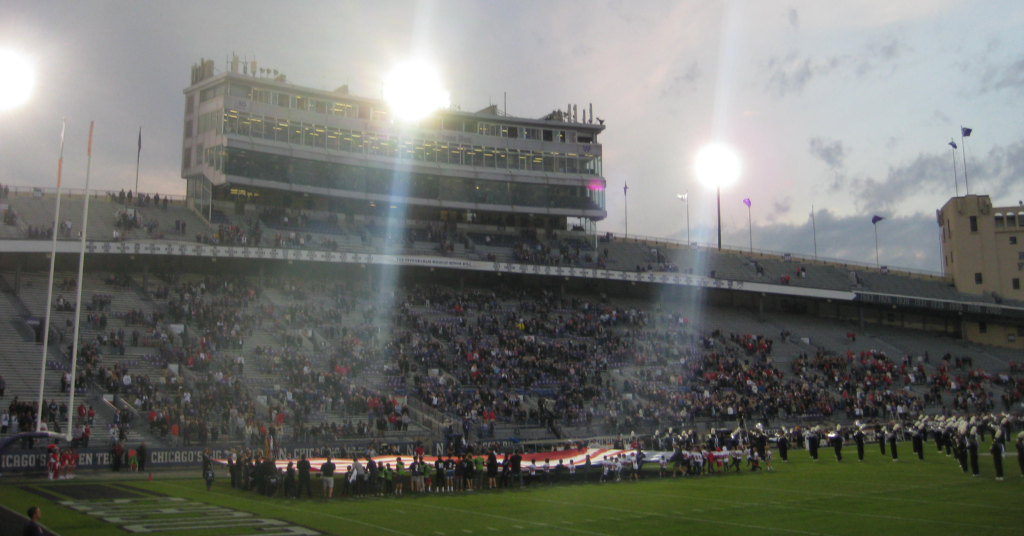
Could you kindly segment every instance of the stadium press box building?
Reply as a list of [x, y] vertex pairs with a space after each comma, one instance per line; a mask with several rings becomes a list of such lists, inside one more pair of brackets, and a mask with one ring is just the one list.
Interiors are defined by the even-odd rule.
[[606, 217], [600, 136], [604, 128], [600, 121], [578, 120], [577, 107], [552, 112], [541, 119], [512, 118], [492, 106], [473, 114], [446, 108], [415, 124], [393, 121], [388, 105], [383, 100], [352, 95], [345, 85], [332, 92], [291, 85], [282, 74], [272, 78], [245, 74], [258, 72], [254, 61], [240, 69], [236, 56], [225, 73], [215, 74], [212, 60], [193, 66], [191, 84], [185, 91], [182, 177], [187, 180], [187, 201], [206, 221], [213, 221], [216, 201], [234, 202], [241, 212], [245, 205], [334, 213], [351, 221], [359, 217], [398, 218], [423, 222], [469, 223], [510, 228], [594, 230], [594, 223]]

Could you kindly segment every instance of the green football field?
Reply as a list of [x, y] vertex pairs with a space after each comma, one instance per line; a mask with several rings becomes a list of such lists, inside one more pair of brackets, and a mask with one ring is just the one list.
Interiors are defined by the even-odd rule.
[[868, 449], [867, 461], [858, 464], [853, 448], [844, 449], [844, 462], [838, 463], [827, 449], [818, 463], [812, 463], [805, 451], [792, 451], [788, 465], [776, 459], [774, 472], [659, 479], [652, 473], [644, 481], [603, 484], [540, 486], [524, 489], [390, 498], [334, 499], [329, 502], [319, 497], [318, 480], [313, 480], [315, 500], [301, 500], [264, 497], [231, 489], [223, 470], [209, 493], [199, 478], [177, 479], [155, 475], [152, 481], [82, 476], [70, 482], [21, 481], [0, 486], [0, 504], [20, 513], [35, 504], [43, 509], [43, 524], [59, 536], [82, 536], [151, 533], [166, 535], [343, 534], [437, 536], [508, 534], [614, 535], [685, 534], [804, 534], [829, 535], [900, 534], [955, 534], [1024, 535], [1024, 483], [1015, 457], [1006, 457], [1007, 480], [995, 482], [991, 457], [981, 457], [982, 478], [962, 474], [954, 459], [936, 454], [931, 443], [924, 463], [906, 455], [898, 464], [880, 455], [877, 446]]

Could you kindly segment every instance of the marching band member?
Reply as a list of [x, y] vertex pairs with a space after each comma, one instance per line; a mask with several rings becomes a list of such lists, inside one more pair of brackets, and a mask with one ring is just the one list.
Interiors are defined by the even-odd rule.
[[997, 431], [993, 439], [990, 449], [990, 453], [992, 454], [996, 475], [996, 481], [1003, 481], [1003, 458], [1005, 450], [1005, 436], [1003, 428], [1001, 426]]
[[1016, 444], [1018, 464], [1019, 464], [1021, 472], [1021, 477], [1024, 477], [1024, 430], [1018, 434]]
[[833, 447], [838, 462], [842, 462], [842, 448], [844, 443], [844, 439], [841, 433], [841, 425], [836, 424], [836, 430], [827, 435]]
[[863, 431], [863, 424], [862, 426], [858, 420], [854, 423], [857, 427], [853, 437], [856, 444], [857, 452], [859, 461], [863, 462], [864, 458], [865, 439], [865, 435]]
[[898, 462], [897, 442], [901, 431], [901, 427], [897, 422], [889, 428], [884, 439], [887, 439], [892, 456], [893, 462]]
[[787, 432], [785, 428], [786, 427], [782, 427], [777, 437], [777, 443], [780, 453], [780, 457], [784, 463], [788, 463], [788, 455], [789, 441]]
[[977, 426], [972, 426], [967, 438], [967, 452], [970, 462], [972, 473], [974, 477], [979, 477], [978, 448]]

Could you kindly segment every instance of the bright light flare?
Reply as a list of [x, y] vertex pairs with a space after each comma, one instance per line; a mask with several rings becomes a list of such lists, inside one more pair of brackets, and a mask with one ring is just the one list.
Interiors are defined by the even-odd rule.
[[5, 111], [15, 108], [28, 100], [34, 86], [34, 70], [28, 59], [22, 55], [11, 50], [0, 49], [0, 111]]
[[696, 157], [695, 166], [696, 175], [699, 181], [709, 188], [717, 188], [729, 186], [737, 180], [741, 173], [741, 166], [739, 158], [733, 150], [725, 145], [716, 143], [703, 147]]
[[384, 98], [391, 108], [397, 118], [407, 121], [415, 121], [423, 118], [439, 108], [446, 108], [450, 106], [450, 93], [443, 88], [438, 73], [428, 65], [422, 62], [410, 61], [399, 65], [389, 74], [385, 80], [383, 91]]

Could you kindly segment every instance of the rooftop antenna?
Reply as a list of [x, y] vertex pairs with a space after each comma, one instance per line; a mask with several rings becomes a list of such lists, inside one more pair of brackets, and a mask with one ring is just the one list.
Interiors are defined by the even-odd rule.
[[592, 125], [593, 121], [593, 112], [592, 103], [589, 104], [589, 110], [590, 122]]

